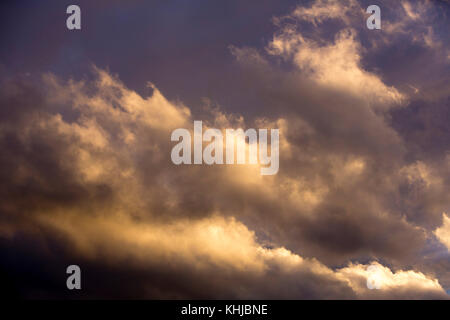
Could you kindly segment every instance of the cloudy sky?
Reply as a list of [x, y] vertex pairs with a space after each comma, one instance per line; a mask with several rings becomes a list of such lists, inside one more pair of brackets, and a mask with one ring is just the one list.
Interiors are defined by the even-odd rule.
[[[128, 298], [149, 299], [196, 298], [255, 299], [448, 299], [450, 292], [450, 7], [449, 1], [332, 0], [288, 1], [261, 0], [119, 1], [6, 1], [0, 4], [0, 270], [3, 296], [23, 298]], [[192, 130], [194, 119], [211, 128], [279, 128], [279, 170], [276, 175], [262, 176], [258, 165], [174, 165], [171, 160], [171, 132], [178, 127]], [[82, 291], [66, 290], [66, 268], [73, 263], [82, 269]], [[66, 29], [66, 7], [72, 3], [81, 7], [81, 30]], [[368, 30], [366, 8], [373, 3], [381, 7], [381, 30]], [[376, 267], [380, 289], [369, 289], [366, 282], [373, 276], [370, 265]]]

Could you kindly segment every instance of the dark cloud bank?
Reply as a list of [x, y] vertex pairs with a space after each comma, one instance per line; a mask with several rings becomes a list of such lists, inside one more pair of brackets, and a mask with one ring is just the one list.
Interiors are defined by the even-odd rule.
[[[5, 297], [36, 298], [268, 298], [310, 299], [405, 298], [448, 298], [446, 291], [450, 286], [449, 227], [444, 222], [450, 210], [450, 159], [449, 100], [450, 49], [445, 28], [448, 24], [448, 5], [440, 1], [383, 2], [383, 30], [374, 34], [365, 29], [365, 3], [356, 1], [316, 1], [295, 4], [272, 16], [273, 33], [266, 35], [262, 45], [233, 42], [231, 35], [223, 54], [238, 76], [228, 83], [230, 75], [225, 75], [219, 95], [194, 92], [176, 97], [177, 82], [163, 94], [158, 84], [132, 88], [116, 72], [96, 66], [103, 62], [84, 63], [86, 75], [70, 77], [54, 68], [36, 68], [31, 75], [3, 66], [0, 93], [0, 267]], [[278, 175], [262, 177], [253, 166], [175, 166], [170, 159], [170, 133], [177, 128], [192, 128], [192, 120], [202, 120], [209, 128], [280, 128], [280, 169]], [[82, 267], [83, 290], [70, 293], [65, 286], [65, 268], [72, 263]], [[382, 271], [383, 288], [370, 291], [366, 285], [369, 264], [376, 263]], [[218, 83], [223, 75], [218, 68], [206, 69], [212, 83]], [[167, 53], [189, 64], [190, 57], [176, 55], [176, 48], [167, 48]], [[250, 102], [248, 109], [237, 109], [236, 101]], [[137, 9], [130, 3], [122, 14]], [[230, 106], [223, 104], [225, 96], [230, 96]], [[193, 48], [205, 46], [195, 41]]]

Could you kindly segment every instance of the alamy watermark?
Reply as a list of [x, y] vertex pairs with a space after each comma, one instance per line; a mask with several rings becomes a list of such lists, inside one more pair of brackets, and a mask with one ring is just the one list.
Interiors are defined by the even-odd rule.
[[71, 265], [67, 267], [66, 272], [66, 273], [71, 275], [66, 279], [66, 285], [69, 290], [71, 290], [75, 289], [80, 290], [81, 288], [81, 270], [79, 266], [77, 265]]
[[[244, 129], [225, 129], [225, 143], [223, 132], [218, 129], [210, 128], [203, 132], [203, 126], [202, 121], [194, 121], [193, 158], [193, 162], [191, 149], [192, 143], [191, 134], [189, 130], [182, 128], [175, 129], [171, 135], [171, 141], [180, 141], [173, 148], [171, 152], [171, 158], [173, 163], [177, 165], [184, 164], [200, 164], [204, 163], [209, 165], [218, 164], [261, 164], [260, 171], [261, 175], [273, 175], [277, 173], [279, 169], [279, 129], [270, 129], [270, 156], [268, 153], [268, 129], [247, 129], [244, 133]], [[211, 142], [206, 146], [203, 150], [203, 142]], [[224, 157], [224, 149], [225, 151], [225, 160]]]
[[67, 17], [66, 24], [66, 25], [69, 30], [80, 30], [81, 28], [81, 10], [79, 6], [77, 5], [69, 5], [66, 10], [66, 13], [71, 15]]
[[366, 21], [366, 25], [369, 30], [380, 29], [381, 29], [381, 10], [379, 6], [377, 5], [371, 5], [366, 9], [366, 13], [370, 13], [371, 14]]

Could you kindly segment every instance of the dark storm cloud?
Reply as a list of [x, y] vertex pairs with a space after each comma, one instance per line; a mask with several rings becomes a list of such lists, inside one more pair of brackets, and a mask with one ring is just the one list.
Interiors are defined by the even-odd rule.
[[[277, 249], [263, 249], [244, 226], [215, 218], [214, 212], [234, 216], [254, 226], [257, 232], [267, 232], [269, 242], [299, 247], [293, 230], [304, 222], [309, 227], [299, 232], [308, 245], [303, 252], [328, 260], [326, 252], [337, 251], [335, 259], [342, 259], [342, 254], [364, 251], [364, 224], [375, 228], [380, 221], [358, 221], [344, 211], [335, 213], [332, 208], [324, 211], [321, 218], [319, 208], [312, 212], [322, 220], [303, 217], [298, 223], [293, 215], [299, 213], [290, 201], [281, 207], [276, 189], [277, 181], [247, 185], [242, 171], [223, 171], [199, 167], [189, 170], [174, 168], [166, 158], [170, 148], [165, 142], [169, 127], [185, 123], [188, 114], [182, 105], [173, 106], [156, 91], [147, 99], [141, 99], [103, 71], [97, 70], [98, 80], [95, 84], [65, 83], [46, 75], [41, 89], [30, 90], [37, 95], [35, 112], [22, 113], [16, 119], [2, 124], [2, 142], [6, 151], [2, 172], [8, 179], [8, 188], [4, 189], [2, 210], [4, 243], [26, 250], [30, 237], [38, 243], [32, 250], [45, 252], [40, 257], [33, 251], [26, 253], [37, 271], [49, 278], [49, 270], [43, 270], [48, 262], [56, 267], [72, 259], [83, 265], [94, 287], [88, 287], [87, 297], [279, 297], [318, 298], [355, 297], [355, 288], [349, 288], [340, 274], [313, 260], [304, 260], [295, 254]], [[8, 262], [3, 268], [13, 270], [11, 286], [20, 288], [18, 295], [33, 297], [59, 295], [62, 289], [55, 285], [61, 276], [57, 272], [51, 282], [57, 287], [40, 287], [42, 280], [32, 281], [14, 263]], [[28, 96], [29, 84], [3, 94], [17, 105], [26, 104], [21, 97]], [[76, 110], [80, 115], [70, 121], [52, 113], [56, 105]], [[216, 266], [191, 269], [190, 251], [198, 254], [209, 258], [196, 259], [197, 263]], [[231, 241], [225, 249], [200, 249], [206, 242]], [[167, 226], [155, 224], [157, 220], [181, 224], [175, 233]], [[157, 261], [161, 251], [176, 251], [178, 256]], [[395, 244], [382, 241], [381, 251], [386, 254], [386, 247], [396, 253]], [[412, 233], [405, 224], [402, 231], [392, 230], [399, 238]], [[250, 260], [234, 251], [236, 246], [249, 250]], [[286, 289], [293, 277], [300, 282], [291, 290]], [[193, 246], [193, 250], [177, 249], [180, 242]], [[442, 298], [442, 293], [434, 287], [428, 294]], [[257, 220], [271, 222], [272, 228], [259, 224]], [[257, 270], [255, 277], [249, 277], [246, 270]], [[329, 225], [334, 229], [319, 231], [319, 227]], [[217, 227], [224, 237], [214, 238]], [[166, 122], [152, 122], [154, 117], [163, 118]], [[260, 194], [265, 192], [269, 198], [262, 202]], [[331, 246], [327, 238], [341, 241]], [[384, 225], [396, 225], [395, 221], [385, 221]], [[274, 284], [260, 288], [273, 278]], [[128, 258], [126, 267], [122, 267], [124, 256]], [[340, 218], [338, 224], [328, 213]], [[333, 203], [347, 202], [337, 197]], [[346, 243], [347, 234], [355, 240]], [[124, 283], [123, 272], [131, 282]], [[145, 238], [155, 233], [156, 240]], [[292, 192], [288, 184], [283, 191]], [[13, 165], [5, 159], [16, 159]], [[189, 191], [179, 185], [190, 185]], [[212, 121], [222, 118], [217, 113]], [[46, 89], [56, 95], [44, 94]], [[14, 149], [7, 144], [13, 141]], [[286, 178], [282, 174], [280, 184]], [[410, 245], [413, 239], [405, 239]], [[235, 289], [245, 287], [243, 292]], [[183, 222], [188, 216], [191, 221]]]
[[[354, 1], [311, 1], [302, 5], [272, 10], [275, 3], [263, 2], [258, 10], [245, 4], [175, 7], [168, 4], [151, 4], [160, 15], [151, 21], [149, 27], [139, 21], [152, 14], [133, 1], [120, 8], [117, 3], [100, 3], [101, 19], [97, 21], [92, 14], [96, 4], [84, 4], [86, 33], [75, 35], [56, 29], [51, 37], [72, 38], [70, 44], [55, 39], [49, 47], [40, 47], [36, 58], [16, 51], [20, 60], [26, 60], [27, 68], [20, 67], [4, 52], [0, 61], [7, 65], [0, 93], [0, 126], [1, 224], [2, 268], [9, 276], [8, 285], [18, 297], [62, 296], [63, 265], [80, 263], [86, 275], [86, 297], [157, 298], [446, 298], [442, 284], [448, 284], [447, 254], [444, 247], [430, 244], [445, 212], [449, 212], [449, 134], [445, 120], [448, 115], [447, 69], [449, 48], [438, 21], [435, 25], [436, 4], [422, 1], [416, 6], [386, 4], [386, 33], [373, 35], [364, 28], [364, 4]], [[174, 166], [170, 159], [170, 133], [177, 128], [191, 128], [194, 119], [216, 128], [280, 127], [280, 171], [276, 176], [263, 178], [251, 167]], [[234, 37], [236, 29], [225, 30], [226, 23], [213, 17], [224, 12], [243, 21], [252, 11], [265, 32], [263, 44], [252, 42], [261, 28], [254, 27]], [[367, 264], [375, 260], [392, 268], [381, 267], [385, 289], [375, 292], [366, 288]], [[399, 72], [416, 61], [433, 61], [429, 87], [419, 81], [426, 75], [420, 70]], [[82, 77], [74, 71], [76, 80], [68, 80], [76, 64], [87, 70], [88, 60], [119, 73], [120, 77], [95, 67]], [[393, 73], [385, 55], [399, 49], [413, 48], [415, 52], [403, 55], [402, 65], [395, 64]], [[36, 46], [10, 38], [15, 47]], [[275, 17], [275, 26], [268, 26], [260, 19]], [[424, 258], [425, 247], [440, 258]], [[11, 252], [17, 248], [18, 258], [11, 259]], [[183, 30], [194, 19], [191, 29]], [[62, 54], [54, 59], [55, 49]], [[144, 87], [148, 80], [156, 84]]]

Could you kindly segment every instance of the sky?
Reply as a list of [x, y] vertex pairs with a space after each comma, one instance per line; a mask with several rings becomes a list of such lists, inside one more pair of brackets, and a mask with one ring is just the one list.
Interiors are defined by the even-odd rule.
[[[434, 0], [368, 1], [349, 0], [169, 1], [5, 1], [0, 4], [0, 263], [2, 297], [33, 299], [384, 299], [449, 299], [450, 289], [450, 2]], [[171, 160], [171, 133], [179, 127], [192, 131], [194, 121], [202, 121], [205, 128], [279, 129], [279, 169], [276, 175], [260, 175], [260, 164], [212, 165], [175, 165]], [[66, 268], [74, 263], [82, 269], [82, 290], [68, 290]], [[66, 29], [66, 7], [75, 3], [81, 8], [81, 30]], [[381, 8], [381, 29], [368, 30], [366, 8], [375, 3]], [[375, 275], [379, 285], [376, 289], [368, 285]]]

